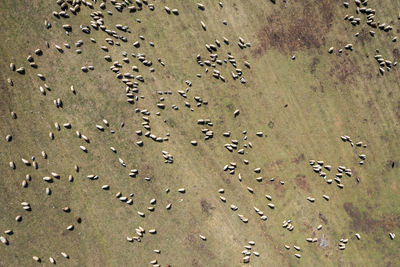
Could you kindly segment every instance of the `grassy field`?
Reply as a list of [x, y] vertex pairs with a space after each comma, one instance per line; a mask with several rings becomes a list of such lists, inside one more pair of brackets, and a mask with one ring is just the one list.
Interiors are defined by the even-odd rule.
[[[368, 2], [368, 6], [376, 10], [376, 21], [392, 25], [394, 30], [387, 32], [367, 26], [365, 15], [355, 13], [356, 5], [352, 1], [348, 9], [336, 1], [259, 1], [224, 1], [222, 9], [216, 1], [203, 0], [205, 11], [199, 10], [195, 1], [150, 1], [156, 8], [152, 12], [147, 5], [137, 12], [118, 12], [109, 0], [104, 11], [96, 3], [92, 9], [82, 5], [80, 12], [67, 19], [53, 17], [52, 12], [61, 10], [55, 1], [2, 0], [0, 4], [0, 26], [2, 30], [0, 45], [0, 167], [0, 235], [7, 238], [9, 245], [0, 244], [0, 266], [36, 266], [32, 256], [40, 256], [42, 265], [50, 265], [49, 257], [53, 257], [60, 266], [151, 266], [154, 259], [162, 266], [400, 266], [399, 238], [389, 239], [389, 231], [400, 235], [400, 184], [399, 177], [400, 139], [400, 106], [399, 73], [396, 67], [380, 76], [375, 49], [385, 58], [394, 62], [400, 60], [399, 43], [391, 41], [400, 31], [398, 16], [400, 4], [387, 0]], [[199, 66], [195, 57], [200, 54], [202, 60], [210, 59], [205, 44], [215, 44], [216, 38], [221, 44], [215, 52], [222, 61], [233, 55], [247, 83], [232, 79], [231, 72], [236, 70], [230, 63], [216, 66], [226, 82], [212, 77], [213, 67]], [[139, 83], [138, 102], [127, 104], [124, 85], [109, 68], [115, 60], [123, 64], [119, 72], [143, 76], [145, 81]], [[105, 38], [112, 38], [103, 31], [91, 29], [91, 34], [83, 34], [79, 25], [90, 26], [90, 13], [102, 10], [104, 25], [129, 39], [118, 46], [106, 44]], [[327, 177], [333, 179], [340, 164], [352, 169], [352, 176], [342, 178], [343, 189], [325, 182], [308, 163], [311, 158], [333, 166]], [[140, 130], [145, 134], [143, 115], [134, 109], [148, 109], [152, 135], [163, 138], [169, 135], [169, 141], [157, 142], [134, 132]], [[256, 243], [251, 251], [258, 251], [260, 256], [251, 255], [249, 264], [244, 264], [242, 252], [250, 239]], [[147, 230], [140, 242], [127, 243], [126, 236], [132, 237], [139, 226]], [[144, 53], [156, 71], [152, 72], [130, 53]], [[244, 155], [228, 151], [223, 145], [238, 139], [238, 149], [244, 148]], [[127, 196], [134, 193], [132, 206], [122, 202], [114, 196], [118, 191]], [[341, 135], [349, 135], [354, 142], [362, 141], [367, 147], [357, 147], [341, 141]], [[361, 18], [361, 25], [353, 26], [344, 18], [346, 14]], [[26, 69], [25, 76], [9, 70], [11, 62]], [[39, 169], [23, 165], [21, 158], [30, 160], [34, 155]], [[174, 164], [164, 164], [163, 149], [174, 156]], [[50, 184], [43, 181], [52, 171], [61, 175]], [[290, 218], [295, 227], [293, 231], [282, 228], [282, 222]], [[222, 169], [233, 161], [237, 164], [234, 175]], [[249, 48], [239, 49], [239, 37], [252, 44]], [[214, 132], [213, 138], [204, 141], [204, 127]], [[167, 14], [163, 6], [179, 9], [179, 15]], [[338, 250], [340, 238], [349, 239], [345, 250]], [[96, 124], [104, 125], [103, 118], [111, 124], [102, 132], [96, 129]], [[186, 79], [193, 83], [184, 98], [178, 92], [187, 88]], [[52, 89], [43, 96], [38, 89], [45, 83]], [[197, 125], [198, 119], [210, 119], [213, 126]], [[75, 130], [90, 138], [90, 144], [76, 137]], [[115, 24], [128, 25], [130, 33], [117, 30]], [[262, 222], [253, 207], [264, 212], [268, 219]], [[30, 68], [27, 55], [33, 56], [38, 68]], [[28, 173], [32, 178], [25, 189], [20, 185]], [[30, 202], [33, 211], [22, 210], [22, 201]], [[162, 102], [156, 91], [171, 91]], [[82, 39], [81, 54], [76, 54], [75, 42]], [[62, 98], [63, 108], [56, 108], [52, 101]], [[95, 70], [84, 73], [80, 68], [91, 64]], [[66, 35], [63, 24], [70, 24], [73, 31]], [[131, 169], [139, 170], [135, 179], [128, 176]], [[209, 103], [196, 106], [195, 96]], [[361, 152], [367, 156], [364, 165], [359, 165]], [[129, 63], [123, 63], [123, 50], [128, 53]], [[327, 238], [327, 247], [320, 247], [321, 237]], [[247, 217], [249, 223], [242, 223], [237, 214]], [[342, 48], [349, 43], [353, 44], [353, 52]], [[33, 53], [38, 47], [44, 52], [41, 57]], [[52, 27], [46, 30], [44, 19], [51, 21]], [[99, 175], [98, 180], [88, 180], [90, 174]], [[318, 239], [318, 243], [307, 243], [309, 237]], [[16, 163], [15, 171], [9, 167], [10, 160]], [[110, 185], [110, 191], [101, 190], [102, 185]], [[65, 260], [61, 255], [62, 250], [71, 257]], [[57, 52], [55, 45], [63, 47], [64, 53]], [[111, 63], [103, 59], [105, 55], [113, 57]], [[315, 203], [308, 202], [305, 197], [315, 197]], [[39, 72], [46, 77], [44, 82], [37, 77]], [[17, 113], [17, 119], [11, 119], [10, 111]], [[55, 129], [54, 122], [61, 124], [60, 132]], [[127, 166], [122, 168], [118, 158], [123, 159]], [[45, 187], [51, 188], [52, 195], [46, 195]], [[14, 220], [17, 215], [23, 216], [21, 223]], [[165, 109], [158, 108], [156, 103], [165, 103]], [[12, 141], [7, 143], [5, 135], [12, 135]], [[141, 43], [138, 49], [132, 45], [136, 40]], [[197, 140], [198, 146], [191, 146], [190, 140]], [[88, 153], [81, 152], [81, 144], [88, 149]], [[42, 159], [41, 151], [46, 151], [48, 158]], [[267, 203], [275, 203], [275, 209], [269, 209]], [[132, 71], [132, 65], [138, 66], [139, 73]], [[236, 109], [240, 110], [239, 117], [232, 116]], [[12, 228], [14, 235], [2, 234]], [[327, 50], [333, 46], [336, 50], [330, 55]], [[248, 61], [252, 68], [246, 68], [243, 61]], [[272, 195], [272, 202], [266, 199], [265, 194]], [[322, 198], [323, 194], [330, 196], [329, 202]], [[229, 40], [229, 46], [223, 43], [224, 36]], [[54, 140], [50, 140], [49, 131], [55, 134]], [[150, 234], [149, 229], [157, 229], [157, 234]], [[108, 53], [100, 49], [103, 45], [108, 47]], [[158, 57], [165, 63], [164, 67], [157, 62]], [[8, 85], [7, 78], [12, 79], [14, 86]], [[157, 201], [155, 205], [148, 203], [154, 197]], [[71, 122], [71, 130], [62, 126]], [[178, 188], [186, 188], [184, 194], [178, 192]], [[70, 214], [61, 210], [70, 206]], [[238, 207], [237, 211], [230, 210], [232, 204]], [[74, 231], [65, 230], [73, 223]], [[261, 168], [261, 173], [254, 173], [254, 168]], [[356, 240], [355, 233], [359, 233], [362, 240]], [[205, 23], [207, 30], [202, 29], [200, 21]], [[69, 174], [75, 178], [73, 182], [68, 181]], [[292, 245], [302, 247], [298, 253]], [[373, 38], [369, 33], [370, 29], [376, 32]], [[73, 84], [76, 96], [69, 90]], [[135, 145], [142, 139], [144, 146]], [[189, 102], [194, 111], [184, 105]], [[255, 189], [252, 195], [246, 187]], [[222, 136], [230, 130], [230, 137]], [[138, 211], [146, 214], [140, 218]], [[199, 235], [207, 236], [206, 242]], [[172, 209], [165, 208], [171, 202]]]

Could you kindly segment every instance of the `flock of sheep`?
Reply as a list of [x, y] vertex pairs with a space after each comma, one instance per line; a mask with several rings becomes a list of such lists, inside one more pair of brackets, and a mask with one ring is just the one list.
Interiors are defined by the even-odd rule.
[[[143, 68], [150, 72], [156, 72], [154, 64], [159, 64], [162, 68], [167, 65], [160, 57], [154, 63], [149, 55], [139, 52], [146, 38], [140, 35], [138, 40], [132, 40], [130, 27], [122, 24], [106, 25], [106, 17], [116, 12], [137, 12], [146, 8], [153, 12], [157, 6], [145, 0], [112, 0], [99, 3], [87, 0], [56, 0], [60, 10], [53, 12], [53, 19], [67, 21], [72, 14], [76, 15], [84, 8], [90, 9], [90, 26], [80, 26], [83, 35], [90, 35], [93, 30], [102, 30], [105, 36], [105, 40], [88, 39], [95, 44], [100, 43], [98, 52], [105, 53], [104, 59], [109, 65], [110, 71], [114, 73], [116, 81], [124, 83], [126, 100], [130, 104], [134, 104], [145, 97], [139, 95], [139, 86], [146, 81], [140, 73]], [[212, 43], [205, 44], [208, 55], [196, 55], [197, 64], [203, 68], [206, 74], [210, 72], [212, 77], [224, 83], [230, 75], [234, 81], [246, 84], [245, 72], [252, 67], [248, 61], [242, 61], [230, 52], [217, 53], [232, 43], [224, 35]], [[62, 55], [65, 49], [71, 49], [71, 44], [51, 45], [47, 41], [45, 49], [37, 48], [26, 59], [29, 67], [20, 66], [10, 63], [10, 71], [23, 75], [34, 73], [42, 83], [37, 90], [45, 97], [50, 97], [51, 85], [46, 84], [46, 74], [37, 73], [38, 65], [35, 61], [35, 57], [46, 56], [46, 49], [56, 49]], [[163, 102], [166, 96], [173, 94], [173, 91], [157, 91], [160, 98], [155, 107], [158, 112], [136, 108], [136, 112], [142, 115], [141, 129], [135, 131], [136, 136], [143, 136], [158, 143], [169, 142], [170, 133], [160, 136], [151, 132], [151, 116], [161, 116], [162, 111], [168, 108]], [[352, 177], [352, 169], [345, 166], [337, 166], [337, 172], [332, 180], [328, 174], [336, 168], [321, 160], [309, 160], [313, 171], [330, 184], [335, 181], [339, 191], [346, 184], [346, 177]], [[366, 16], [367, 23], [372, 29], [377, 28], [385, 32], [391, 32], [392, 26], [375, 20], [375, 9], [367, 8], [367, 0], [361, 1], [355, 0], [355, 15], [346, 15], [345, 20], [355, 26], [359, 25], [361, 20], [358, 16]], [[241, 138], [231, 138], [231, 131], [222, 133], [222, 137], [231, 139], [223, 145], [227, 152], [243, 155], [254, 145], [247, 138], [262, 138], [265, 134], [261, 131], [249, 133], [243, 130]], [[133, 51], [130, 55], [123, 50], [121, 60], [114, 60], [110, 54], [110, 47], [121, 46], [121, 42], [132, 42]], [[348, 143], [359, 151], [359, 165], [363, 165], [367, 157], [365, 152], [367, 145], [361, 141], [354, 143], [349, 136], [341, 136], [341, 140]], [[33, 156], [29, 158], [13, 159], [9, 162], [9, 167], [14, 170], [21, 164], [33, 168], [32, 172], [39, 167], [37, 159]], [[141, 242], [146, 233], [157, 235], [157, 229], [146, 229], [138, 225], [133, 235], [125, 237], [128, 242]], [[209, 119], [198, 119], [197, 124], [203, 127], [201, 131], [205, 141], [214, 137], [215, 133], [212, 129], [214, 123]], [[244, 246], [242, 262], [249, 263], [252, 256], [259, 257], [261, 252], [254, 251], [255, 241], [250, 241]], [[398, 64], [378, 54], [374, 57], [379, 64], [379, 70], [382, 75]], [[75, 126], [68, 122], [60, 123], [54, 122], [54, 130], [47, 134], [51, 140], [55, 139], [55, 132], [72, 130]], [[76, 137], [84, 141], [78, 146], [83, 153], [91, 153], [90, 138], [80, 131], [76, 130]], [[52, 172], [43, 178], [46, 196], [52, 194], [50, 184], [61, 177], [58, 173]], [[186, 80], [187, 90], [178, 90], [178, 95], [184, 99], [184, 106], [194, 112], [193, 106], [186, 99], [192, 85], [191, 80]], [[12, 245], [12, 235], [18, 235], [18, 225], [15, 230], [6, 229], [0, 239], [4, 245]], [[114, 133], [110, 128], [110, 124], [105, 118], [101, 123], [92, 125], [100, 134], [107, 131]], [[133, 205], [133, 193], [125, 195], [116, 191], [115, 197], [124, 204]], [[21, 203], [22, 211], [15, 219], [19, 223], [23, 218], [23, 212], [36, 212], [27, 200]], [[293, 255], [300, 259], [302, 249], [297, 245], [282, 244], [286, 250], [295, 249]], [[162, 149], [161, 154], [166, 164], [174, 164], [174, 156], [169, 152]], [[237, 162], [229, 162], [222, 169], [232, 175], [237, 171]], [[239, 36], [236, 44], [242, 49], [251, 48], [251, 43]], [[132, 61], [131, 57], [137, 59], [142, 65], [131, 65], [132, 72], [123, 72], [122, 68]], [[291, 218], [282, 222], [282, 228], [292, 232], [295, 226]], [[180, 10], [166, 6], [162, 7], [168, 15], [180, 16]], [[347, 237], [338, 240], [338, 249], [344, 250], [351, 239]], [[266, 206], [271, 210], [279, 208], [272, 201], [272, 196], [267, 194], [265, 197], [267, 201]], [[74, 44], [76, 54], [81, 54], [85, 41], [79, 40]], [[261, 221], [268, 221], [267, 215], [261, 209], [253, 207]], [[27, 174], [20, 184], [24, 190], [30, 185], [31, 175]], [[195, 95], [196, 107], [209, 104], [207, 100]], [[61, 30], [68, 35], [75, 29], [68, 23], [64, 23]], [[224, 188], [220, 188], [218, 192], [220, 200], [224, 203], [228, 202]], [[57, 108], [62, 109], [65, 104], [62, 99], [57, 97], [52, 101]], [[232, 68], [229, 74], [225, 74], [217, 68], [225, 63]], [[264, 178], [259, 175], [263, 170], [258, 167], [253, 170], [257, 177], [255, 179], [260, 183]], [[157, 200], [153, 198], [149, 202], [148, 212], [154, 211]], [[80, 68], [83, 73], [95, 70], [95, 66], [85, 65]], [[245, 214], [237, 213], [238, 218], [245, 224], [250, 220]], [[130, 169], [128, 177], [136, 177], [140, 171], [136, 169]], [[45, 19], [44, 26], [47, 30], [53, 27], [51, 20]], [[199, 2], [196, 6], [200, 12], [206, 11], [207, 7]], [[93, 173], [86, 176], [90, 180], [100, 179], [98, 174]], [[207, 26], [204, 21], [199, 21], [199, 28], [207, 32]], [[125, 168], [128, 162], [118, 156], [118, 163]], [[317, 243], [319, 238], [305, 237], [306, 242]], [[313, 196], [308, 196], [304, 199], [311, 203], [319, 200]], [[80, 89], [70, 85], [71, 94], [76, 95]], [[238, 212], [238, 206], [232, 203], [228, 207], [234, 212]], [[8, 133], [5, 137], [6, 142], [13, 143], [13, 137]], [[60, 255], [67, 260], [71, 257], [65, 252], [60, 250]], [[56, 264], [56, 255], [48, 257], [51, 264]], [[233, 113], [233, 118], [240, 116], [241, 111], [237, 108]], [[105, 183], [100, 189], [108, 191], [113, 189]], [[34, 261], [41, 262], [42, 258], [37, 255], [31, 255]], [[18, 116], [14, 111], [10, 115], [11, 120], [17, 120]], [[71, 224], [65, 227], [69, 231], [74, 231], [75, 225]], [[199, 140], [191, 140], [190, 144], [195, 147], [199, 144]], [[48, 158], [46, 151], [40, 151], [44, 161]], [[145, 142], [141, 140], [136, 142], [137, 147], [143, 147]], [[149, 262], [154, 266], [161, 266], [156, 259]], [[206, 236], [199, 234], [199, 238], [205, 242], [209, 241]], [[182, 194], [187, 193], [185, 187], [176, 190]], [[8, 83], [11, 87], [15, 85], [12, 78], [8, 78]], [[144, 211], [136, 211], [141, 218], [146, 216]], [[355, 240], [361, 240], [360, 233], [354, 233]], [[343, 48], [353, 50], [353, 44], [348, 44]], [[179, 105], [171, 105], [171, 110], [179, 110]], [[253, 194], [255, 189], [247, 186], [248, 193]], [[329, 195], [321, 195], [325, 201], [330, 201]], [[72, 210], [66, 206], [61, 210], [67, 213]], [[109, 149], [115, 154], [119, 154], [114, 146]], [[169, 211], [172, 207], [172, 202], [164, 206]], [[72, 174], [68, 176], [68, 181], [72, 183], [74, 179]], [[79, 173], [78, 163], [75, 167], [75, 174]], [[345, 8], [350, 8], [350, 3], [344, 2]], [[238, 180], [242, 182], [242, 175], [238, 172]], [[389, 237], [394, 240], [395, 234], [390, 232]], [[324, 226], [318, 225], [315, 229], [319, 231]], [[149, 41], [150, 47], [154, 47], [156, 43]], [[155, 249], [154, 254], [160, 254], [161, 250]], [[243, 159], [244, 164], [249, 165], [249, 160]], [[371, 29], [370, 35], [375, 37], [375, 32]], [[328, 52], [333, 53], [335, 49], [331, 47]], [[223, 9], [223, 3], [219, 1], [219, 6]], [[394, 37], [391, 41], [396, 42], [398, 37]], [[284, 181], [280, 179], [279, 184], [284, 185]], [[124, 128], [124, 121], [119, 126]], [[223, 21], [224, 26], [228, 22]], [[338, 52], [343, 53], [341, 48]], [[150, 177], [145, 178], [148, 182]], [[196, 76], [201, 78], [202, 74]]]

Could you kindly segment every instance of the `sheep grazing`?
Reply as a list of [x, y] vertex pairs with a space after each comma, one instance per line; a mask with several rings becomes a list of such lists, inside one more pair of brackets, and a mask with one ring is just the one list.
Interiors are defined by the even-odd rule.
[[306, 199], [311, 202], [313, 203], [315, 200], [315, 198], [309, 197], [306, 198]]
[[8, 229], [9, 230], [5, 230], [4, 233], [8, 235], [13, 235], [14, 233], [12, 230]]
[[61, 254], [64, 258], [69, 259], [69, 255], [67, 253], [63, 252], [61, 252]]
[[15, 169], [16, 167], [15, 163], [12, 161], [8, 163], [10, 164], [9, 165], [11, 169]]
[[234, 111], [234, 117], [236, 117], [240, 114], [240, 110], [238, 109]]
[[394, 239], [396, 235], [395, 234], [390, 232], [389, 235], [390, 239], [393, 240], [394, 240]]
[[109, 190], [110, 186], [108, 185], [103, 185], [102, 188], [104, 190]]
[[91, 174], [87, 176], [88, 179], [93, 180], [97, 180], [98, 178], [98, 176], [93, 174]]
[[65, 207], [61, 209], [63, 210], [63, 211], [67, 213], [71, 211], [72, 210], [68, 207]]
[[56, 262], [54, 258], [50, 257], [49, 258], [50, 263], [55, 264], [56, 264]]
[[206, 31], [206, 26], [204, 22], [202, 21], [200, 21], [202, 29], [205, 31]]
[[19, 67], [21, 68], [16, 69], [16, 72], [23, 75], [24, 73], [25, 75], [25, 69], [23, 67]]
[[42, 260], [39, 258], [40, 257], [34, 256], [32, 257], [34, 261], [39, 262]]
[[198, 236], [204, 241], [208, 240], [207, 239], [205, 236], [201, 235]]
[[63, 49], [58, 45], [55, 45], [55, 48], [61, 53], [63, 53]]
[[242, 222], [247, 223], [248, 223], [248, 219], [242, 215], [240, 214], [238, 214], [238, 216]]
[[9, 114], [11, 114], [11, 118], [15, 120], [16, 118], [17, 120], [17, 114], [13, 111]]
[[330, 171], [332, 167], [330, 166], [332, 165], [325, 165], [324, 168], [329, 171]]
[[9, 242], [8, 241], [5, 237], [1, 236], [0, 237], [1, 244], [2, 243], [6, 245], [8, 245]]
[[21, 205], [24, 206], [29, 206], [31, 205], [27, 202], [21, 202]]
[[53, 182], [53, 178], [51, 177], [45, 176], [47, 177], [43, 177], [43, 179], [45, 182], [52, 183]]
[[186, 192], [185, 188], [181, 188], [177, 190], [179, 191], [177, 192], [181, 193], [185, 193]]

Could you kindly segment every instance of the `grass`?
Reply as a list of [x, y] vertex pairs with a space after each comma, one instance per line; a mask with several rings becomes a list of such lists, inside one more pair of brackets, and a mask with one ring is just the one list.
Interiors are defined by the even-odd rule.
[[[243, 264], [241, 251], [250, 239], [256, 242], [254, 250], [260, 252], [260, 257], [250, 256], [253, 266], [313, 266], [397, 266], [400, 261], [398, 239], [391, 241], [387, 232], [399, 232], [399, 200], [399, 95], [397, 83], [399, 76], [396, 68], [380, 77], [374, 57], [377, 47], [385, 58], [398, 60], [393, 50], [397, 44], [390, 41], [395, 32], [386, 33], [376, 30], [376, 37], [354, 38], [354, 32], [370, 31], [365, 25], [353, 27], [342, 18], [352, 10], [344, 9], [341, 3], [313, 4], [291, 0], [288, 5], [254, 1], [226, 1], [222, 9], [214, 1], [203, 1], [207, 11], [199, 11], [194, 1], [175, 1], [155, 2], [156, 9], [130, 13], [113, 11], [113, 16], [105, 15], [106, 25], [127, 24], [132, 34], [121, 33], [130, 40], [117, 46], [106, 45], [104, 32], [93, 30], [89, 36], [79, 32], [79, 24], [89, 25], [91, 10], [85, 8], [71, 20], [55, 19], [50, 13], [59, 8], [55, 2], [3, 1], [0, 5], [0, 27], [4, 30], [0, 45], [1, 135], [13, 134], [13, 142], [7, 143], [4, 138], [0, 145], [1, 171], [0, 230], [13, 229], [15, 234], [7, 237], [11, 245], [0, 247], [0, 266], [33, 265], [32, 255], [40, 256], [45, 264], [51, 255], [60, 264], [97, 266], [146, 265], [155, 258], [163, 266], [239, 266]], [[139, 85], [139, 96], [145, 96], [133, 105], [126, 104], [124, 86], [109, 69], [110, 64], [102, 58], [111, 54], [113, 62], [122, 60], [122, 51], [146, 54], [156, 71], [152, 73], [135, 58], [128, 56], [131, 62], [123, 66], [121, 73], [132, 72], [131, 65], [137, 65], [146, 82]], [[226, 59], [228, 51], [234, 56], [247, 81], [245, 85], [231, 79], [232, 64], [216, 65], [226, 79], [225, 83], [215, 79], [196, 63], [196, 55], [209, 56], [204, 44], [213, 43], [219, 39], [218, 59]], [[323, 160], [333, 166], [331, 177], [339, 164], [353, 169], [353, 177], [343, 178], [344, 190], [325, 183], [308, 164], [308, 159]], [[170, 133], [169, 142], [158, 143], [134, 133], [141, 127], [143, 115], [134, 111], [137, 107], [151, 111], [150, 122], [151, 132], [160, 137]], [[396, 5], [385, 0], [368, 4], [376, 8], [378, 19], [398, 27]], [[141, 242], [128, 243], [125, 237], [134, 235], [138, 226], [157, 229], [157, 235], [146, 233]], [[246, 148], [243, 156], [222, 147], [233, 139], [239, 140], [239, 148], [251, 141], [253, 148]], [[367, 149], [353, 148], [338, 137], [345, 134], [369, 144]], [[32, 70], [24, 59], [39, 47], [45, 52], [42, 57], [33, 56], [40, 68]], [[321, 237], [323, 233], [328, 242], [327, 249], [305, 242], [307, 237]], [[336, 49], [353, 42], [354, 51], [331, 55], [326, 52], [332, 45]], [[43, 72], [52, 90], [43, 97], [38, 90], [44, 83], [35, 76]], [[94, 127], [106, 118], [117, 133], [100, 132]], [[113, 196], [119, 191], [126, 196], [134, 192], [133, 205], [123, 204]], [[40, 169], [23, 166], [20, 157], [29, 159], [33, 154], [36, 158]], [[52, 184], [44, 184], [42, 177], [54, 171], [62, 176]], [[23, 76], [9, 71], [9, 62], [25, 67], [27, 73]], [[172, 91], [173, 95], [164, 95], [165, 111], [156, 107], [160, 97], [156, 91]], [[301, 246], [302, 259], [295, 259], [293, 246], [288, 252], [284, 244]], [[174, 164], [164, 164], [161, 150], [166, 150], [174, 156]], [[233, 176], [221, 169], [230, 162], [236, 162], [238, 166]], [[282, 220], [292, 219], [295, 228], [291, 233], [281, 227]], [[72, 123], [72, 130], [55, 131], [54, 123]], [[242, 50], [236, 45], [239, 36], [250, 42], [252, 47]], [[191, 80], [193, 85], [184, 99], [176, 91], [186, 89], [185, 80]], [[163, 9], [164, 5], [181, 10], [179, 16], [167, 15]], [[345, 251], [338, 251], [339, 238], [350, 238]], [[202, 128], [214, 130], [214, 138], [204, 141]], [[367, 158], [363, 167], [358, 165], [358, 151], [365, 151]], [[84, 41], [81, 55], [76, 54], [74, 44], [79, 38]], [[77, 129], [91, 139], [89, 145], [74, 135]], [[61, 54], [53, 47], [67, 42], [72, 46]], [[22, 189], [21, 183], [27, 173], [33, 177], [27, 189]], [[64, 23], [72, 24], [73, 32], [67, 37], [61, 28]], [[31, 202], [32, 212], [24, 212], [19, 205], [23, 201]], [[253, 207], [261, 209], [269, 219], [262, 223]], [[92, 64], [96, 69], [85, 74], [79, 70], [85, 64]], [[52, 101], [60, 96], [65, 108], [57, 110]], [[268, 209], [265, 194], [270, 194], [276, 209]], [[197, 119], [211, 119], [213, 126], [197, 125]], [[157, 198], [154, 212], [146, 211], [151, 198]], [[140, 35], [145, 37], [139, 49], [131, 47]], [[226, 204], [219, 199], [218, 188], [225, 188]], [[128, 177], [129, 169], [139, 169], [137, 178]], [[209, 104], [196, 107], [195, 95]], [[46, 17], [54, 26], [46, 31], [43, 22]], [[86, 179], [88, 174], [99, 174], [99, 181]], [[248, 224], [241, 223], [238, 213], [250, 219]], [[13, 171], [7, 165], [13, 159], [18, 167]], [[7, 86], [7, 77], [14, 79], [15, 87]], [[68, 261], [61, 257], [61, 250], [71, 255]], [[225, 35], [231, 41], [229, 46], [221, 43]], [[42, 149], [49, 155], [47, 161], [40, 157]], [[126, 169], [118, 163], [119, 156], [127, 163]], [[10, 118], [11, 110], [18, 114], [17, 121]], [[52, 188], [52, 196], [45, 195], [45, 187]], [[71, 213], [61, 212], [64, 206], [71, 206]], [[21, 213], [23, 220], [20, 224], [13, 219]], [[306, 196], [316, 197], [315, 203], [308, 203]], [[207, 25], [207, 31], [201, 30], [200, 19]], [[86, 155], [78, 148], [85, 145], [89, 151]], [[55, 141], [48, 138], [49, 131], [55, 132]], [[68, 174], [76, 177], [73, 183], [67, 182]], [[361, 233], [361, 242], [354, 239], [355, 232]], [[111, 185], [109, 192], [101, 189], [103, 184]], [[244, 67], [243, 60], [251, 62], [251, 69]], [[101, 51], [100, 45], [109, 46], [109, 52]], [[240, 115], [234, 119], [233, 111], [240, 108]], [[176, 191], [183, 186], [187, 190], [184, 195]], [[70, 94], [70, 85], [75, 87], [77, 95]], [[239, 207], [237, 212], [230, 210], [231, 203]], [[70, 232], [65, 229], [71, 223], [76, 229]], [[198, 140], [198, 147], [191, 146], [190, 140]], [[184, 106], [185, 101], [191, 104], [193, 112]], [[146, 213], [144, 218], [137, 216], [137, 210]], [[156, 59], [161, 58], [167, 66], [162, 67]], [[262, 169], [261, 174], [252, 172], [257, 166]], [[256, 131], [263, 131], [264, 137], [256, 137]], [[330, 196], [329, 202], [322, 199], [323, 193]], [[75, 173], [73, 165], [79, 165], [80, 173]], [[180, 106], [178, 111], [170, 109], [173, 104]], [[247, 191], [247, 186], [254, 188], [254, 195]], [[201, 241], [199, 234], [205, 235], [208, 241]], [[154, 254], [153, 249], [161, 249], [161, 255]], [[143, 148], [134, 144], [143, 139]], [[45, 39], [50, 43], [51, 49], [45, 48]], [[264, 178], [261, 183], [255, 180], [258, 175]], [[110, 145], [117, 149], [117, 155], [110, 150]], [[231, 130], [230, 138], [221, 135]], [[320, 232], [315, 229], [320, 224], [324, 225]], [[82, 218], [81, 225], [76, 222], [77, 216]], [[249, 159], [249, 165], [243, 164], [243, 159]], [[171, 202], [172, 210], [164, 209]], [[244, 180], [239, 183], [238, 172]], [[152, 177], [148, 183], [143, 177]], [[156, 43], [154, 49], [148, 41]]]

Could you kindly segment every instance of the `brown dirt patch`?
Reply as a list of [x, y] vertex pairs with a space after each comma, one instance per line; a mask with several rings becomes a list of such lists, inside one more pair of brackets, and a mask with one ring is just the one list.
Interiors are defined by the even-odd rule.
[[142, 167], [142, 171], [145, 176], [150, 177], [154, 174], [154, 170], [152, 166], [148, 164], [146, 164]]
[[367, 233], [371, 232], [379, 223], [378, 221], [371, 218], [367, 212], [360, 212], [358, 208], [353, 205], [352, 203], [346, 202], [343, 206], [346, 212], [351, 219], [352, 221], [352, 227], [355, 229], [359, 229]]
[[400, 120], [400, 100], [398, 100], [397, 105], [395, 109], [395, 113], [398, 120]]
[[341, 129], [342, 129], [342, 120], [340, 115], [337, 115], [335, 119], [335, 124], [336, 128]]
[[280, 170], [280, 166], [282, 165], [283, 161], [284, 160], [276, 160], [271, 162], [269, 167], [269, 171], [278, 170]]
[[292, 159], [292, 163], [296, 163], [297, 164], [305, 160], [305, 157], [303, 153], [300, 154], [296, 157]]
[[215, 208], [211, 206], [211, 204], [207, 202], [207, 201], [203, 199], [202, 201], [201, 199], [201, 203], [202, 211], [208, 215], [210, 215], [210, 210], [216, 209]]
[[379, 225], [387, 232], [391, 231], [395, 228], [400, 228], [400, 216], [398, 213], [397, 215], [393, 215], [387, 216], [389, 215], [384, 215], [380, 221], [379, 220]]
[[328, 224], [328, 219], [321, 213], [319, 213], [319, 218], [325, 223], [323, 224]]
[[267, 22], [257, 34], [260, 45], [253, 51], [253, 55], [258, 55], [263, 54], [268, 48], [275, 48], [285, 55], [303, 49], [319, 48], [325, 43], [325, 34], [331, 29], [334, 13], [334, 1], [316, 1], [312, 6], [309, 2], [302, 0], [292, 0], [291, 4], [288, 8], [274, 7], [274, 12], [266, 18], [260, 18]]
[[392, 52], [393, 52], [394, 61], [398, 61], [400, 58], [400, 52], [398, 48], [394, 48]]
[[197, 260], [198, 259], [192, 259], [192, 266], [200, 266]]
[[[12, 87], [5, 83], [3, 84], [1, 81], [0, 86], [0, 105], [1, 111], [5, 112], [7, 109], [7, 112], [12, 110], [10, 110], [10, 108], [12, 95], [12, 89], [14, 89], [16, 85], [15, 84], [15, 80], [14, 83], [14, 87]], [[11, 79], [13, 80], [15, 79]]]
[[345, 53], [340, 56], [338, 56], [329, 72], [330, 76], [337, 78], [333, 80], [335, 80], [337, 84], [341, 84], [345, 83], [346, 84], [351, 82], [352, 78], [355, 73], [354, 63], [351, 58], [347, 53], [348, 52], [342, 52]]
[[312, 74], [316, 71], [316, 67], [320, 62], [320, 60], [316, 57], [314, 57], [312, 63], [310, 65], [310, 71]]
[[304, 174], [298, 174], [295, 179], [296, 183], [297, 186], [300, 187], [303, 191], [310, 192], [310, 186], [308, 181]]
[[360, 40], [363, 45], [371, 38], [370, 35], [369, 31], [365, 29], [362, 29], [359, 33], [359, 37], [358, 35], [357, 39]]
[[324, 87], [320, 81], [319, 84], [319, 88], [318, 85], [313, 85], [309, 87], [313, 90], [311, 91], [318, 92], [318, 90], [322, 93], [324, 93]]
[[273, 181], [274, 188], [274, 192], [277, 197], [281, 197], [282, 195], [283, 194], [284, 194], [286, 190], [285, 185], [280, 184], [279, 180], [281, 179], [275, 179], [274, 183]]

